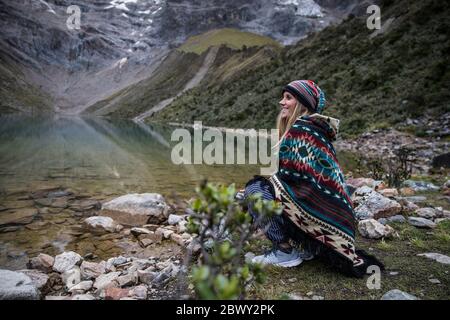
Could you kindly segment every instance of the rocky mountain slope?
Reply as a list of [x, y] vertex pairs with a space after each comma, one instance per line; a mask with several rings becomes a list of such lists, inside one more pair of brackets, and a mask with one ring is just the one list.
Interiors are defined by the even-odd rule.
[[386, 1], [382, 1], [382, 29], [373, 31], [366, 27], [366, 16], [352, 16], [339, 25], [329, 27], [283, 50], [278, 58], [252, 72], [222, 83], [205, 83], [181, 96], [165, 109], [154, 116], [152, 120], [184, 122], [190, 123], [193, 119], [203, 120], [204, 124], [232, 127], [273, 127], [278, 110], [278, 103], [281, 87], [295, 79], [311, 79], [316, 81], [327, 94], [328, 106], [325, 113], [342, 119], [341, 128], [345, 136], [356, 135], [368, 129], [383, 128], [402, 123], [408, 118], [416, 119], [426, 115], [437, 119], [449, 111], [449, 65], [448, 61], [450, 44], [448, 34], [449, 24], [448, 20], [449, 4], [436, 1]]
[[[45, 105], [52, 105], [56, 112], [79, 113], [96, 102], [104, 99], [127, 87], [150, 77], [171, 49], [178, 46], [191, 36], [219, 28], [232, 27], [272, 37], [285, 43], [291, 43], [340, 19], [349, 12], [357, 12], [356, 0], [325, 1], [301, 0], [250, 0], [217, 1], [177, 0], [97, 0], [93, 1], [79, 0], [30, 0], [14, 1], [0, 0], [0, 27], [2, 31], [0, 38], [0, 55], [3, 66], [8, 59], [8, 70], [17, 69], [21, 75], [13, 76], [4, 68], [0, 69], [2, 83], [16, 92], [26, 91], [22, 79], [26, 79], [27, 88], [33, 85], [36, 89], [29, 99], [18, 98], [3, 90], [1, 96], [4, 108], [22, 110], [22, 105], [39, 110]], [[71, 5], [77, 5], [81, 10], [80, 29], [70, 30], [66, 23], [70, 16], [66, 9]], [[36, 100], [36, 96], [51, 96], [46, 101]]]

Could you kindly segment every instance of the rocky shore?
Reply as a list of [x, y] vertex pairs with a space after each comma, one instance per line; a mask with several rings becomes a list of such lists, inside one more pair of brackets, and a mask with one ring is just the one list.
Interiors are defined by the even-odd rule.
[[[95, 249], [96, 241], [113, 239], [112, 245], [122, 244], [124, 255], [112, 256], [102, 259], [91, 252], [83, 253], [67, 250], [52, 256], [41, 251], [27, 261], [27, 269], [17, 270], [0, 270], [0, 299], [92, 300], [96, 299], [129, 300], [179, 298], [182, 294], [177, 288], [178, 277], [187, 270], [184, 260], [187, 250], [191, 253], [201, 249], [186, 229], [189, 208], [176, 208], [167, 204], [163, 196], [153, 193], [125, 195], [102, 202], [92, 199], [80, 199], [68, 190], [50, 189], [32, 193], [21, 200], [34, 204], [35, 208], [22, 208], [18, 205], [14, 208], [4, 202], [0, 220], [1, 233], [8, 233], [25, 228], [38, 228], [44, 231], [48, 224], [41, 216], [51, 213], [55, 214], [69, 208], [79, 219], [73, 230], [79, 241], [88, 241]], [[381, 240], [400, 236], [390, 224], [409, 224], [417, 228], [434, 229], [439, 224], [450, 219], [450, 212], [442, 207], [428, 205], [426, 196], [416, 196], [418, 192], [429, 191], [438, 192], [448, 199], [450, 180], [440, 187], [428, 182], [407, 180], [400, 189], [388, 188], [383, 182], [367, 178], [348, 178], [347, 185], [354, 201], [359, 233], [363, 238]], [[424, 252], [420, 256], [445, 264], [450, 264], [448, 252]]]

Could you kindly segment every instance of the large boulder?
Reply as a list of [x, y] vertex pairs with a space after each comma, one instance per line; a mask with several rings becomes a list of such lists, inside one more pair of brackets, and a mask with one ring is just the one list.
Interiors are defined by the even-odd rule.
[[72, 251], [68, 251], [56, 256], [54, 261], [53, 270], [60, 273], [63, 273], [74, 268], [75, 266], [80, 264], [82, 260], [82, 257], [78, 254]]
[[356, 217], [360, 220], [374, 218], [372, 219], [377, 219], [385, 217], [389, 217], [397, 214], [401, 212], [402, 206], [396, 201], [388, 198], [375, 191], [374, 191], [367, 187], [361, 187], [356, 190], [354, 196], [353, 200], [356, 206], [355, 211]]
[[0, 300], [35, 300], [39, 299], [39, 293], [36, 287], [30, 277], [20, 272], [16, 272], [8, 270], [0, 270]]
[[83, 225], [90, 231], [94, 233], [98, 233], [113, 232], [116, 230], [117, 224], [112, 218], [105, 216], [93, 216], [88, 218], [83, 221]]
[[395, 234], [395, 230], [391, 227], [387, 225], [384, 225], [377, 221], [373, 219], [367, 219], [359, 222], [358, 227], [358, 229], [360, 233], [363, 237], [373, 239], [377, 239], [387, 237], [391, 237]]
[[428, 219], [432, 219], [436, 217], [437, 215], [435, 210], [436, 209], [427, 207], [425, 208], [420, 208], [415, 212], [417, 216]]
[[162, 195], [154, 193], [146, 193], [144, 194], [130, 194], [119, 197], [103, 204], [100, 215], [110, 217], [120, 224], [131, 226], [141, 226], [150, 223], [161, 223], [166, 220], [169, 212], [169, 208], [166, 203]]

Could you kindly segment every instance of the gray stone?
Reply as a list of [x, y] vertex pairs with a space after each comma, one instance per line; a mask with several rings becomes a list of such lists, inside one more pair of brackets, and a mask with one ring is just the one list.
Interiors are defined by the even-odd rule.
[[116, 279], [117, 282], [120, 287], [124, 287], [131, 286], [136, 284], [138, 279], [137, 272], [133, 272], [133, 273], [121, 276]]
[[381, 218], [377, 220], [377, 221], [383, 225], [386, 225], [388, 221], [386, 218]]
[[419, 300], [418, 298], [412, 295], [402, 291], [395, 289], [389, 291], [382, 296], [381, 300]]
[[69, 300], [72, 298], [68, 296], [55, 296], [49, 295], [51, 296], [47, 296], [46, 295], [45, 300], [52, 301], [56, 301]]
[[432, 279], [429, 279], [429, 283], [430, 282], [434, 284], [440, 284], [441, 283], [440, 280], [434, 278], [430, 278]]
[[140, 282], [145, 284], [150, 285], [152, 284], [154, 280], [159, 274], [158, 272], [154, 272], [152, 268], [147, 268], [149, 269], [142, 270], [138, 270], [137, 273], [139, 281]]
[[132, 234], [137, 237], [141, 235], [151, 234], [151, 231], [145, 228], [134, 227], [130, 229], [131, 234]]
[[390, 217], [386, 219], [388, 223], [405, 223], [407, 221], [405, 217], [402, 215], [397, 215]]
[[410, 202], [415, 203], [419, 203], [424, 202], [428, 199], [427, 198], [426, 196], [411, 196], [409, 197], [405, 197], [401, 198], [403, 199]]
[[428, 191], [436, 191], [440, 189], [440, 188], [434, 185], [433, 183], [429, 182], [421, 181], [407, 180], [403, 182], [403, 186], [412, 188], [413, 190], [417, 192]]
[[450, 257], [442, 254], [436, 253], [424, 253], [422, 254], [418, 254], [418, 256], [426, 257], [426, 258], [434, 260], [440, 263], [450, 265]]
[[57, 272], [62, 273], [71, 269], [75, 266], [80, 264], [82, 260], [82, 257], [78, 254], [72, 251], [68, 251], [70, 252], [63, 252], [63, 253], [56, 256], [55, 259], [53, 266], [53, 270]]
[[22, 273], [29, 277], [36, 288], [40, 290], [41, 289], [46, 285], [49, 279], [49, 276], [45, 273], [42, 272], [38, 270], [32, 270], [26, 269], [24, 270], [19, 270], [18, 272]]
[[112, 200], [102, 205], [101, 215], [110, 217], [120, 224], [130, 226], [140, 226], [154, 221], [160, 223], [166, 219], [170, 208], [166, 204], [164, 198], [160, 194], [152, 193], [146, 193], [144, 194], [129, 194]]
[[118, 286], [117, 279], [121, 274], [121, 272], [110, 272], [112, 273], [104, 274], [100, 275], [95, 281], [94, 286], [98, 291], [111, 287], [116, 287]]
[[[356, 217], [360, 220], [373, 218], [376, 219], [387, 217], [398, 214], [402, 210], [402, 206], [396, 201], [383, 196], [377, 192], [372, 190], [364, 190], [369, 187], [363, 187], [356, 190], [355, 193], [354, 202], [358, 204], [355, 210]], [[358, 195], [362, 195], [361, 197], [357, 197]]]
[[88, 218], [83, 221], [83, 225], [90, 231], [94, 233], [102, 233], [109, 232], [111, 233], [116, 231], [117, 224], [112, 218], [104, 216], [93, 216]]
[[432, 221], [424, 218], [416, 217], [408, 217], [408, 222], [412, 225], [416, 227], [423, 228], [435, 228], [436, 226], [436, 224]]
[[416, 215], [417, 215], [420, 217], [428, 219], [432, 219], [436, 217], [435, 209], [433, 208], [421, 208], [415, 211]]
[[170, 214], [168, 218], [168, 224], [171, 225], [175, 225], [179, 223], [179, 222], [183, 220], [183, 217], [178, 215], [172, 214]]
[[69, 290], [74, 286], [80, 283], [81, 281], [81, 272], [79, 267], [75, 265], [72, 269], [65, 271], [62, 275], [62, 279], [65, 284], [66, 288]]
[[102, 274], [106, 272], [106, 262], [104, 261], [97, 263], [84, 261], [81, 265], [81, 273], [82, 279], [87, 280], [96, 278]]
[[383, 225], [374, 219], [365, 219], [367, 220], [363, 220], [358, 223], [358, 229], [360, 233], [363, 237], [373, 239], [377, 239], [385, 237], [391, 237], [395, 234], [395, 230], [391, 227], [387, 225]]
[[16, 272], [8, 270], [0, 270], [0, 300], [35, 300], [39, 299], [39, 293], [36, 287], [30, 277], [20, 272]]
[[92, 288], [93, 284], [93, 281], [89, 280], [87, 281], [83, 281], [74, 286], [69, 289], [69, 292], [77, 294], [81, 294], [84, 293]]

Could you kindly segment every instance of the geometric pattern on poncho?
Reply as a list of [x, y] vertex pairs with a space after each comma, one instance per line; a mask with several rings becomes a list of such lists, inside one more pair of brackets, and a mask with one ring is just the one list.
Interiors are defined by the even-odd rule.
[[279, 198], [284, 206], [284, 212], [294, 224], [309, 236], [319, 241], [352, 261], [355, 266], [364, 263], [355, 253], [354, 241], [355, 237], [355, 224], [353, 204], [348, 195], [342, 171], [339, 165], [334, 148], [330, 142], [329, 125], [323, 121], [312, 121], [308, 118], [299, 118], [284, 137], [280, 145], [279, 156], [279, 171], [270, 178]]

